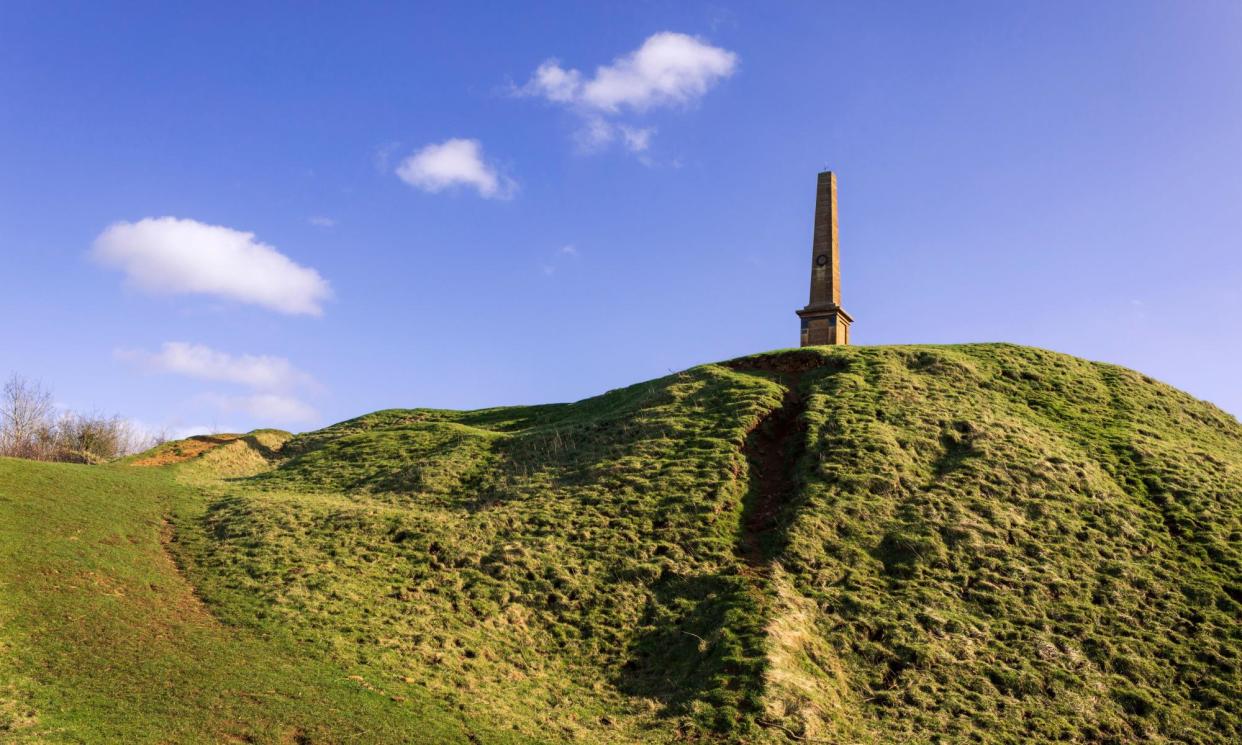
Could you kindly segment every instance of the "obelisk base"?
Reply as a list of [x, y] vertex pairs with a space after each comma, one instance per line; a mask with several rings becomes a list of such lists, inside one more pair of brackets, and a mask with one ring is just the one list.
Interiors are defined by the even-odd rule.
[[801, 319], [801, 346], [836, 345], [845, 345], [849, 343], [849, 326], [853, 318], [838, 305], [816, 307], [808, 306], [795, 312]]

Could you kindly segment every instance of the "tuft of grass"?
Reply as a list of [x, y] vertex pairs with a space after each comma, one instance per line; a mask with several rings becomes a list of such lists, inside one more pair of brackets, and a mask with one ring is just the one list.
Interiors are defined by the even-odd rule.
[[[386, 409], [303, 435], [240, 436], [190, 454], [191, 444], [160, 468], [80, 468], [68, 482], [0, 461], [0, 490], [26, 489], [0, 507], [11, 511], [44, 492], [30, 483], [50, 478], [65, 515], [109, 504], [99, 524], [129, 524], [149, 549], [120, 545], [108, 560], [138, 569], [159, 565], [149, 547], [163, 515], [173, 528], [168, 548], [186, 574], [150, 597], [193, 597], [212, 623], [140, 664], [108, 694], [154, 707], [117, 730], [156, 741], [186, 732], [223, 732], [219, 712], [261, 734], [295, 725], [309, 742], [502, 741], [506, 737], [542, 742], [1221, 742], [1242, 739], [1242, 425], [1218, 409], [1132, 371], [1012, 344], [788, 349], [697, 368], [575, 403], [462, 412], [421, 409]], [[122, 665], [99, 645], [87, 665], [47, 668], [48, 649], [68, 655], [89, 641], [61, 626], [33, 634], [44, 612], [34, 599], [60, 593], [40, 584], [0, 620], [0, 641], [18, 651], [19, 664], [1, 668], [0, 721], [30, 739], [62, 730], [83, 739], [81, 722], [105, 716], [73, 699]], [[319, 720], [317, 706], [249, 707], [236, 683], [207, 683], [213, 695], [180, 692], [203, 681], [232, 681], [238, 656], [254, 661], [272, 690], [345, 698]], [[0, 557], [0, 576], [40, 577], [24, 546]], [[36, 506], [24, 526], [52, 546], [72, 533], [71, 521], [34, 526]], [[164, 709], [142, 697], [164, 677], [185, 704]], [[319, 690], [319, 682], [343, 680], [354, 688]]]

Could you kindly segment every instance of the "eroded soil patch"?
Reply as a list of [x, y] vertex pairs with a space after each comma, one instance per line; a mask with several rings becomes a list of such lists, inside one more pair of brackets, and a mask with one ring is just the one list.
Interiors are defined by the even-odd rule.
[[149, 455], [138, 460], [132, 461], [129, 465], [144, 467], [169, 465], [193, 459], [219, 446], [238, 439], [241, 435], [202, 435], [184, 439], [158, 449]]

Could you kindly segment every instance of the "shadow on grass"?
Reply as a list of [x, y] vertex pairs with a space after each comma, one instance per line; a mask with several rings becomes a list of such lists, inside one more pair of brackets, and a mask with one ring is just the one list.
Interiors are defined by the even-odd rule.
[[246, 435], [241, 438], [249, 448], [255, 451], [266, 460], [271, 461], [277, 457], [279, 451], [264, 444], [255, 435]]
[[759, 712], [764, 662], [761, 602], [751, 582], [741, 575], [668, 576], [659, 580], [651, 589], [652, 593], [637, 635], [616, 683], [627, 694], [655, 699], [663, 703], [665, 716], [692, 715], [705, 729], [737, 731]]

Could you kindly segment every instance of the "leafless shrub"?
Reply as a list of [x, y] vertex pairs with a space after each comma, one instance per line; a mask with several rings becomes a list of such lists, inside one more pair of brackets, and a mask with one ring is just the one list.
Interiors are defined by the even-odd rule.
[[153, 436], [145, 435], [130, 421], [118, 415], [107, 416], [100, 413], [84, 414], [64, 412], [57, 417], [50, 392], [38, 383], [14, 374], [4, 386], [0, 399], [0, 455], [32, 459], [95, 463], [109, 460], [146, 449], [167, 440], [167, 432], [161, 432]]
[[79, 460], [89, 462], [97, 460], [109, 460], [134, 452], [143, 444], [143, 440], [130, 422], [116, 415], [109, 417], [98, 413], [86, 415], [69, 413], [61, 417], [56, 426], [55, 439], [58, 451], [55, 460]]

